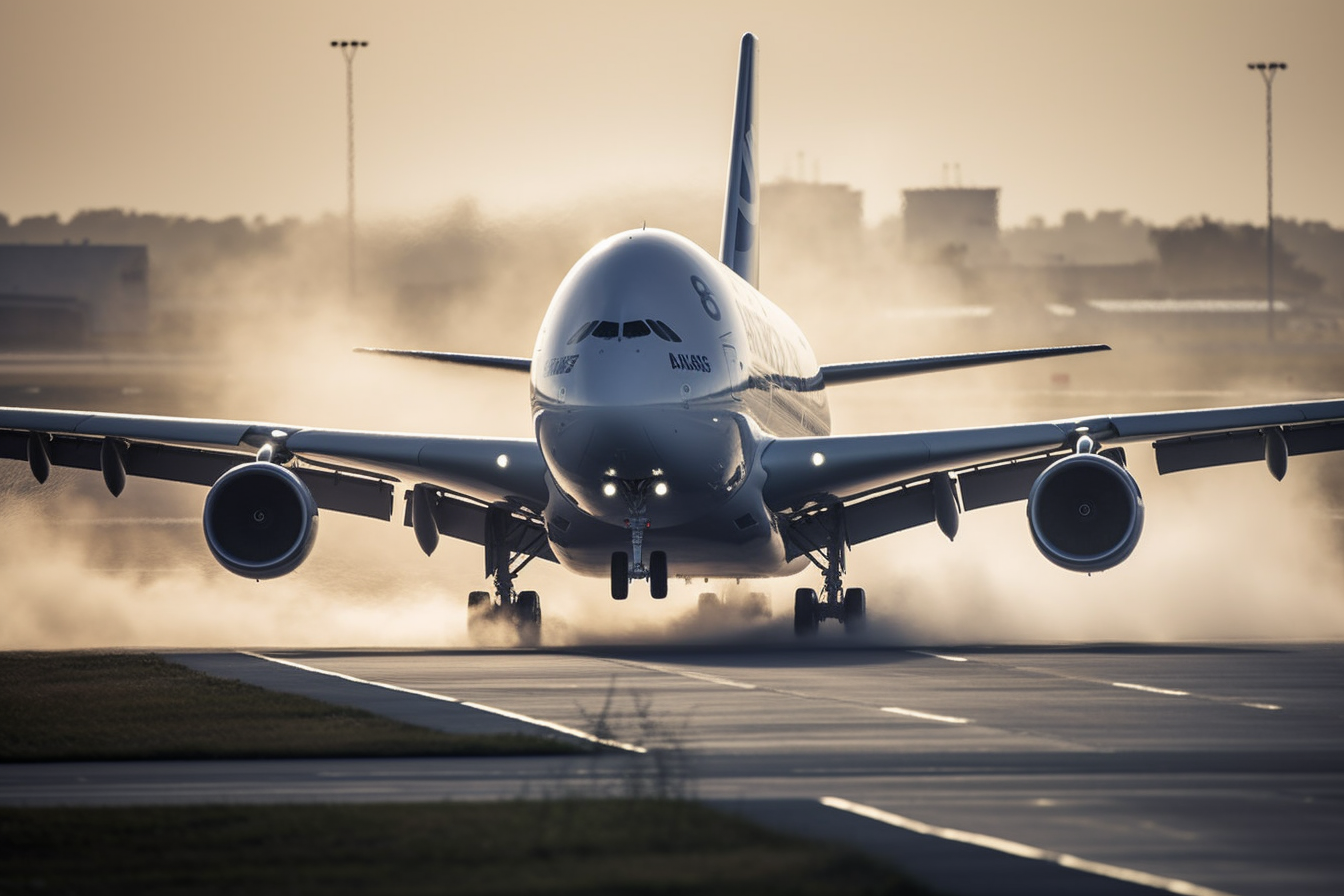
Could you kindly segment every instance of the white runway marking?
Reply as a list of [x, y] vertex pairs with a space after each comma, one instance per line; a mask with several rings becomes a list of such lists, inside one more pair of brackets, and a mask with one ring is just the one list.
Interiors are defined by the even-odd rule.
[[1111, 682], [1110, 684], [1114, 687], [1135, 690], [1169, 696], [1177, 696], [1184, 697], [1191, 696], [1190, 692], [1179, 690], [1161, 688], [1139, 684], [1122, 682]]
[[913, 650], [909, 652], [917, 654], [939, 659], [952, 662], [968, 662], [969, 660], [965, 657], [945, 655], [923, 650]]
[[455, 704], [534, 725], [600, 745], [635, 753], [644, 754], [648, 752], [646, 748], [633, 744], [600, 737], [562, 724], [515, 713], [499, 708], [466, 701], [446, 695], [412, 689], [386, 683], [364, 679], [295, 662], [248, 651], [241, 651], [244, 655], [313, 673], [329, 676], [356, 683], [369, 685], [394, 691]]
[[609, 660], [615, 664], [665, 674], [674, 675], [728, 687], [745, 690], [758, 690], [757, 685], [738, 681], [709, 674], [655, 664], [629, 660]]
[[967, 718], [941, 715], [897, 707], [882, 707], [881, 712], [891, 713], [924, 720], [940, 722], [950, 724], [968, 724], [972, 721]]
[[1024, 858], [1049, 862], [1088, 873], [1163, 890], [1183, 896], [1233, 896], [1228, 893], [1181, 880], [1084, 859], [1068, 854], [1043, 849], [992, 836], [933, 825], [837, 797], [824, 797], [819, 800], [823, 805], [913, 832], [989, 849]]
[[1272, 711], [1278, 711], [1282, 709], [1282, 707], [1275, 704], [1252, 702], [1243, 702], [1238, 704], [1244, 707]]

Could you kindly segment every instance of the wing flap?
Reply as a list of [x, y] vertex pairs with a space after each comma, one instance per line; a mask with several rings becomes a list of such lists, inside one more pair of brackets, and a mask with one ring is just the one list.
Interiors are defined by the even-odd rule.
[[[231, 467], [254, 460], [252, 455], [149, 443], [132, 442], [124, 446], [123, 456], [126, 476], [211, 486]], [[320, 509], [387, 520], [392, 516], [393, 486], [385, 479], [339, 471], [297, 467], [292, 470], [307, 485]], [[101, 470], [101, 451], [104, 439], [84, 436], [55, 435], [47, 443], [48, 459], [55, 466], [93, 471]], [[28, 433], [0, 432], [0, 458], [27, 460]]]
[[[1224, 432], [1159, 440], [1153, 444], [1159, 472], [1163, 474], [1230, 464], [1263, 461], [1266, 455], [1265, 438], [1260, 429]], [[1282, 427], [1289, 456], [1344, 450], [1344, 422]]]

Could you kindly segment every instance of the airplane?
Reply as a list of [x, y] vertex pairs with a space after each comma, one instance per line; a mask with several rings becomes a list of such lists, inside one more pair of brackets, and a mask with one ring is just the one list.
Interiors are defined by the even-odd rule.
[[526, 439], [325, 429], [288, 424], [0, 407], [0, 457], [27, 462], [39, 483], [47, 481], [53, 465], [100, 471], [111, 494], [119, 496], [131, 476], [207, 485], [202, 518], [206, 542], [216, 561], [233, 573], [258, 580], [287, 575], [305, 562], [315, 542], [319, 510], [393, 520], [395, 492], [403, 492], [403, 520], [428, 556], [444, 536], [480, 545], [493, 589], [468, 594], [468, 629], [478, 635], [491, 620], [513, 626], [522, 644], [537, 644], [542, 626], [540, 597], [514, 584], [531, 560], [552, 561], [581, 576], [610, 576], [610, 597], [626, 601], [634, 581], [646, 583], [653, 599], [666, 598], [669, 577], [758, 578], [789, 576], [815, 566], [822, 586], [795, 590], [794, 632], [813, 635], [825, 619], [859, 632], [866, 620], [866, 591], [844, 585], [846, 551], [871, 540], [930, 522], [954, 539], [962, 512], [1025, 499], [1027, 523], [1038, 551], [1059, 567], [1086, 573], [1109, 569], [1129, 558], [1142, 533], [1145, 504], [1126, 465], [1125, 443], [1151, 441], [1160, 473], [1261, 460], [1282, 480], [1289, 456], [1344, 449], [1344, 399], [1170, 412], [1116, 415], [943, 430], [843, 435], [831, 433], [827, 388], [934, 371], [1107, 350], [1105, 345], [1065, 346], [820, 365], [799, 326], [757, 290], [760, 247], [755, 85], [757, 38], [748, 32], [741, 40], [722, 235], [718, 258], [675, 232], [640, 227], [604, 239], [577, 261], [554, 293], [529, 358], [372, 348], [359, 351], [529, 373], [535, 437]]

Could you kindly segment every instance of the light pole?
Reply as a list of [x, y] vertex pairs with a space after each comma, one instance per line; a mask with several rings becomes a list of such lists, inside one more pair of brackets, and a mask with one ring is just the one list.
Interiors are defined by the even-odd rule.
[[353, 302], [356, 292], [356, 247], [355, 224], [355, 155], [354, 132], [353, 75], [353, 61], [359, 48], [368, 46], [368, 41], [346, 40], [332, 40], [329, 46], [339, 49], [346, 62], [348, 161], [347, 184], [348, 197], [347, 218], [348, 244], [348, 299]]
[[1285, 62], [1254, 62], [1247, 64], [1248, 69], [1257, 70], [1261, 75], [1266, 88], [1267, 180], [1267, 326], [1268, 340], [1272, 342], [1274, 338], [1273, 227], [1273, 178], [1272, 135], [1272, 85], [1277, 72], [1288, 68]]

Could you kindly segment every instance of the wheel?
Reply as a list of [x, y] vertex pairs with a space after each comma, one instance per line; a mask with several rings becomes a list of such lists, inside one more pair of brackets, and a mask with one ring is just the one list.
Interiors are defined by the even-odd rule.
[[817, 604], [817, 594], [814, 589], [800, 588], [795, 591], [794, 622], [795, 635], [802, 636], [814, 634], [818, 631], [819, 619]]
[[723, 606], [717, 593], [711, 592], [702, 592], [698, 598], [698, 611], [702, 614], [715, 613], [721, 610]]
[[850, 588], [845, 591], [842, 606], [842, 623], [847, 633], [859, 633], [866, 627], [866, 595], [863, 588]]
[[541, 623], [541, 611], [539, 595], [536, 591], [524, 591], [519, 593], [513, 609], [520, 643], [526, 646], [534, 646], [539, 642]]
[[467, 630], [470, 640], [476, 640], [482, 629], [488, 622], [493, 613], [493, 608], [491, 596], [488, 592], [480, 591], [469, 592], [467, 607]]
[[629, 591], [628, 556], [622, 552], [616, 552], [612, 554], [611, 577], [611, 596], [616, 600], [624, 600], [628, 597]]
[[654, 551], [650, 554], [649, 564], [650, 594], [655, 599], [664, 599], [668, 592], [668, 581], [667, 558], [665, 552], [659, 551]]

